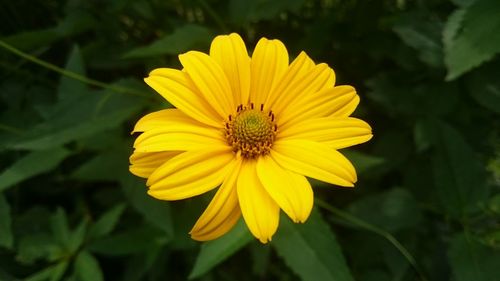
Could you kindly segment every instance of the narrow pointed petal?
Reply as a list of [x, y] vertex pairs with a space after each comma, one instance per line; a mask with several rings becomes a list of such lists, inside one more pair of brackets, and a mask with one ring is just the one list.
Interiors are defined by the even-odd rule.
[[269, 156], [259, 157], [257, 164], [257, 171], [259, 178], [267, 192], [286, 214], [295, 222], [305, 222], [309, 216], [313, 206], [313, 192], [311, 186], [305, 177], [284, 169], [276, 163], [272, 157]]
[[265, 103], [267, 109], [271, 108], [272, 109], [277, 100], [280, 100], [292, 81], [296, 80], [300, 80], [307, 72], [315, 66], [314, 62], [309, 58], [305, 52], [301, 52], [293, 61], [289, 66], [286, 71], [282, 78], [275, 88], [268, 96]]
[[221, 67], [229, 81], [236, 105], [240, 105], [241, 104], [246, 105], [249, 99], [250, 83], [250, 59], [245, 44], [239, 35], [235, 33], [231, 33], [230, 35], [225, 35], [217, 36], [212, 42], [210, 50], [210, 55]]
[[269, 195], [262, 185], [258, 177], [256, 169], [256, 160], [247, 160], [243, 162], [237, 184], [237, 190], [240, 207], [244, 219], [251, 233], [263, 243], [269, 242], [276, 231], [279, 223], [279, 207], [273, 199]]
[[267, 98], [280, 81], [288, 68], [289, 59], [287, 49], [280, 40], [269, 40], [265, 38], [261, 38], [257, 44], [253, 53], [251, 61], [251, 78], [250, 101], [258, 105], [265, 103]]
[[324, 144], [316, 142], [304, 140], [281, 140], [275, 142], [271, 151], [270, 155], [278, 164], [284, 168], [302, 175], [340, 186], [352, 187], [357, 180], [355, 169], [347, 158], [337, 151]]
[[282, 128], [293, 125], [298, 120], [304, 120], [313, 118], [330, 116], [335, 117], [348, 117], [356, 108], [359, 102], [359, 97], [353, 87], [344, 85], [326, 89], [314, 93], [310, 95], [303, 95], [286, 107], [280, 117], [279, 124], [280, 128]]
[[184, 54], [179, 55], [179, 59], [184, 68], [205, 99], [207, 103], [211, 105], [216, 112], [221, 116], [225, 118], [235, 110], [236, 106], [228, 79], [220, 65], [215, 60], [205, 53], [194, 51], [190, 51]]
[[310, 119], [294, 124], [280, 131], [278, 137], [281, 139], [303, 139], [323, 143], [334, 149], [339, 149], [355, 145], [366, 142], [372, 138], [372, 131], [370, 126], [362, 120], [355, 118], [342, 118], [325, 117], [321, 118]]
[[198, 122], [178, 109], [170, 108], [150, 113], [142, 117], [136, 124], [132, 133], [137, 132], [142, 132], [163, 127], [164, 126], [171, 126], [172, 123], [179, 122], [194, 124], [199, 126], [203, 126], [203, 124]]
[[233, 152], [228, 148], [219, 148], [217, 149], [212, 148], [202, 150], [185, 152], [174, 157], [155, 170], [148, 179], [147, 184], [150, 188], [148, 194], [158, 199], [165, 200], [178, 200], [192, 197], [207, 192], [221, 184], [230, 169], [235, 157]]
[[217, 192], [204, 212], [200, 217], [190, 232], [192, 238], [201, 241], [206, 241], [215, 239], [221, 236], [231, 230], [241, 216], [241, 213], [238, 202], [238, 198], [236, 184], [239, 173], [242, 160], [240, 159], [234, 161], [226, 178]]
[[276, 92], [275, 94], [279, 96], [278, 100], [277, 100], [271, 109], [276, 113], [278, 121], [282, 123], [281, 119], [286, 115], [283, 113], [287, 107], [296, 102], [296, 100], [304, 96], [312, 95], [315, 93], [324, 89], [333, 87], [333, 83], [334, 71], [327, 65], [322, 63], [315, 66], [308, 71], [299, 79], [294, 79], [287, 85], [283, 88], [282, 92]]
[[185, 122], [178, 120], [174, 122], [165, 122], [162, 127], [149, 130], [141, 134], [136, 140], [134, 144], [135, 151], [144, 152], [173, 151], [179, 151], [194, 150], [212, 146], [228, 146], [221, 130], [212, 127], [202, 126], [188, 120]]
[[130, 157], [129, 160], [131, 164], [129, 168], [130, 172], [135, 175], [140, 177], [147, 178], [160, 166], [175, 156], [182, 152], [177, 151], [155, 152], [149, 153], [139, 152], [135, 151]]
[[170, 103], [187, 115], [198, 121], [211, 126], [218, 127], [222, 127], [223, 123], [222, 120], [227, 116], [220, 116], [213, 110], [211, 105], [204, 99], [199, 91], [186, 73], [178, 70], [165, 68], [160, 68], [152, 71], [148, 77], [143, 80], [161, 95]]

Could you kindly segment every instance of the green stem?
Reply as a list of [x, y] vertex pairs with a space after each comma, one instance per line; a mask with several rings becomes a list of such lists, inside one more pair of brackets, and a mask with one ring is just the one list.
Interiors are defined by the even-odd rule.
[[87, 84], [110, 90], [118, 93], [146, 97], [145, 93], [135, 91], [130, 89], [118, 86], [110, 85], [100, 81], [92, 79], [74, 72], [64, 69], [33, 56], [23, 52], [11, 45], [1, 40], [0, 41], [0, 47], [1, 47], [20, 57], [46, 68], [65, 76], [79, 81]]
[[211, 8], [209, 4], [208, 4], [203, 0], [198, 0], [198, 1], [200, 4], [212, 18], [223, 32], [228, 32], [229, 29], [228, 28], [225, 24], [224, 22], [218, 14]]
[[359, 227], [377, 234], [384, 238], [388, 241], [401, 253], [414, 269], [419, 276], [422, 281], [428, 281], [418, 265], [415, 259], [403, 245], [392, 235], [386, 231], [376, 226], [366, 222], [340, 209], [336, 208], [331, 205], [320, 199], [316, 198], [315, 200], [318, 205], [322, 208], [338, 216], [348, 222]]

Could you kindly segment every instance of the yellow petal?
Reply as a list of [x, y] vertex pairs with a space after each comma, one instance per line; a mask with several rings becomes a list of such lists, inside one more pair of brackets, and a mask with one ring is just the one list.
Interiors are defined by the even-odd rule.
[[337, 151], [324, 144], [316, 142], [304, 140], [279, 140], [274, 143], [270, 154], [277, 163], [284, 168], [302, 175], [340, 186], [352, 187], [357, 180], [355, 170], [350, 161]]
[[269, 156], [259, 157], [257, 164], [257, 171], [259, 178], [267, 192], [286, 214], [295, 222], [305, 222], [307, 219], [313, 207], [313, 192], [311, 186], [305, 177], [284, 169], [275, 162], [272, 157]]
[[301, 79], [307, 72], [315, 66], [314, 62], [309, 58], [305, 52], [301, 52], [294, 60], [287, 69], [282, 78], [275, 88], [268, 96], [265, 103], [266, 107], [272, 109], [277, 100], [280, 99], [287, 89], [292, 81]]
[[135, 151], [130, 157], [129, 160], [131, 164], [129, 168], [130, 172], [135, 175], [140, 177], [147, 178], [151, 175], [151, 173], [164, 163], [171, 159], [173, 157], [177, 155], [182, 152], [176, 151], [157, 152], [147, 153], [139, 152]]
[[195, 120], [190, 117], [179, 110], [170, 108], [150, 113], [142, 117], [136, 124], [132, 133], [137, 132], [143, 132], [149, 130], [154, 129], [165, 126], [169, 126], [171, 123], [180, 122], [195, 124], [203, 126]]
[[302, 120], [320, 117], [332, 116], [333, 117], [348, 117], [356, 108], [359, 102], [359, 97], [353, 87], [349, 86], [338, 86], [336, 87], [322, 90], [309, 95], [303, 95], [286, 107], [280, 116], [279, 121], [280, 130], [288, 126], [292, 126], [298, 120]]
[[250, 101], [257, 105], [264, 104], [268, 96], [281, 79], [288, 67], [288, 52], [282, 42], [278, 40], [269, 40], [265, 38], [261, 38], [257, 44], [253, 53], [251, 61], [251, 78]]
[[245, 105], [248, 103], [250, 86], [250, 59], [245, 44], [239, 35], [235, 33], [231, 33], [230, 35], [225, 35], [217, 36], [212, 42], [210, 50], [210, 55], [222, 68], [230, 84], [232, 92], [233, 93], [236, 105], [244, 104]]
[[231, 167], [231, 162], [234, 161], [235, 156], [230, 148], [219, 147], [195, 151], [188, 151], [174, 157], [155, 170], [148, 179], [147, 184], [150, 188], [148, 194], [156, 198], [164, 200], [179, 200], [195, 196], [206, 192], [218, 186], [223, 181]]
[[241, 212], [239, 207], [236, 186], [236, 184], [241, 164], [241, 157], [238, 160], [234, 161], [226, 178], [210, 203], [204, 212], [200, 217], [190, 232], [192, 238], [201, 241], [206, 241], [216, 239], [229, 231], [236, 223], [241, 215]]
[[326, 144], [335, 149], [339, 149], [351, 146], [365, 142], [372, 138], [372, 131], [370, 126], [362, 120], [355, 118], [342, 118], [324, 117], [322, 118], [308, 119], [288, 127], [279, 132], [278, 138], [283, 139], [298, 139], [309, 140]]
[[256, 167], [256, 161], [252, 159], [250, 160], [245, 160], [242, 165], [239, 177], [237, 181], [237, 190], [241, 211], [244, 219], [251, 233], [263, 243], [269, 242], [276, 231], [279, 223], [279, 207], [266, 191], [258, 178]]
[[201, 52], [194, 51], [190, 51], [179, 56], [179, 59], [184, 68], [207, 102], [221, 116], [225, 118], [236, 110], [236, 106], [227, 77], [219, 64], [212, 58], [208, 55]]
[[187, 74], [179, 70], [164, 68], [160, 68], [152, 71], [149, 77], [144, 79], [144, 81], [161, 95], [169, 102], [177, 108], [194, 119], [205, 124], [216, 127], [222, 127], [223, 123], [222, 120], [227, 116], [220, 116], [213, 110], [211, 106], [201, 95]]
[[175, 122], [167, 122], [161, 127], [149, 130], [141, 134], [136, 140], [134, 144], [135, 151], [144, 152], [173, 151], [179, 151], [194, 150], [212, 146], [228, 146], [221, 130], [211, 127], [201, 126], [192, 122], [181, 122], [178, 120]]
[[278, 121], [278, 127], [283, 116], [287, 116], [283, 113], [287, 107], [288, 107], [303, 96], [313, 95], [315, 93], [324, 89], [333, 87], [332, 81], [332, 77], [334, 77], [334, 73], [332, 69], [328, 67], [328, 65], [322, 63], [315, 66], [308, 71], [301, 77], [293, 80], [285, 87], [281, 93], [276, 93], [279, 97], [277, 101], [273, 104], [272, 109], [276, 116]]

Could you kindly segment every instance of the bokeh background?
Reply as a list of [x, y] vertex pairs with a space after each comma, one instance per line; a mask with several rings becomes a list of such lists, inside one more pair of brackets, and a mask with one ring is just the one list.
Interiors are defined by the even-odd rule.
[[[104, 0], [15, 0], [1, 0], [0, 9], [0, 280], [127, 280], [330, 280], [393, 281], [419, 280], [500, 281], [500, 117], [500, 0], [268, 0]], [[180, 67], [177, 54], [193, 49], [207, 51], [214, 36], [231, 32], [241, 33], [250, 52], [260, 37], [277, 38], [285, 43], [292, 58], [304, 49], [316, 62], [326, 62], [335, 69], [338, 83], [356, 86], [362, 101], [354, 115], [370, 122], [375, 134], [371, 142], [345, 151], [360, 173], [356, 189], [345, 189], [313, 181], [317, 205], [307, 224], [293, 225], [284, 215], [273, 241], [265, 246], [252, 238], [242, 223], [221, 239], [204, 244], [190, 240], [188, 232], [214, 193], [178, 202], [164, 202], [148, 198], [144, 181], [128, 173], [128, 161], [134, 137], [129, 134], [136, 120], [145, 113], [170, 106], [143, 83], [142, 78], [155, 67]]]

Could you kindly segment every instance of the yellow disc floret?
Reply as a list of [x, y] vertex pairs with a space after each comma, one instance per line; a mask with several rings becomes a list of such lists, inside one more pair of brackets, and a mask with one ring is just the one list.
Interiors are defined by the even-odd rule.
[[234, 151], [236, 152], [240, 151], [242, 156], [248, 158], [252, 158], [269, 153], [271, 147], [275, 139], [277, 127], [274, 121], [274, 116], [271, 111], [267, 112], [263, 111], [263, 106], [260, 107], [260, 110], [254, 108], [253, 103], [249, 107], [239, 106], [235, 117], [229, 115], [229, 120], [226, 124], [225, 130], [228, 143], [232, 146]]

